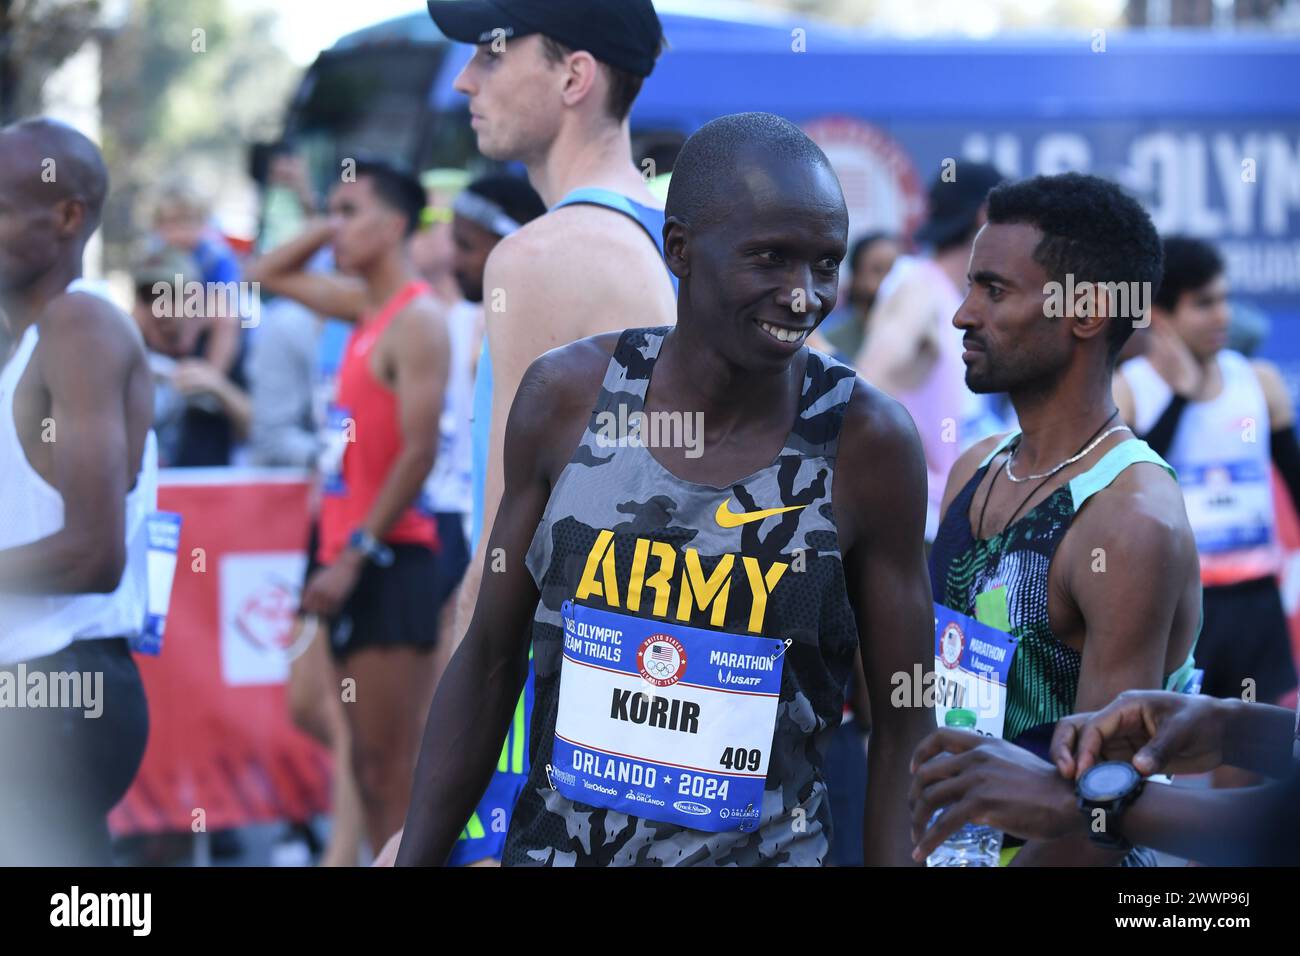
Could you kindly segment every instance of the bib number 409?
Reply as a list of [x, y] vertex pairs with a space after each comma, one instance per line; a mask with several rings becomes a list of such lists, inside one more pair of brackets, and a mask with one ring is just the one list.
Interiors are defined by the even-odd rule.
[[682, 773], [679, 777], [679, 794], [700, 798], [711, 799], [727, 799], [730, 781], [710, 777], [698, 776]]
[[733, 748], [727, 747], [718, 761], [721, 766], [728, 769], [740, 771], [740, 770], [757, 771], [761, 763], [762, 755], [760, 749]]

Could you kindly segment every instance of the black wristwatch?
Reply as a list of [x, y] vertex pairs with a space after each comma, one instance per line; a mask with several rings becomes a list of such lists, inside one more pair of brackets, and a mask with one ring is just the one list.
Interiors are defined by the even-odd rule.
[[369, 561], [382, 568], [390, 567], [394, 562], [394, 555], [391, 549], [364, 529], [358, 528], [351, 533], [347, 541], [348, 547], [359, 552]]
[[[1119, 822], [1124, 812], [1140, 796], [1146, 781], [1129, 763], [1113, 761], [1092, 766], [1076, 783], [1076, 792], [1079, 807], [1086, 819], [1090, 839], [1099, 845], [1116, 850], [1128, 850], [1132, 846], [1119, 832]], [[1097, 809], [1103, 812], [1103, 825], [1099, 830], [1094, 824]]]

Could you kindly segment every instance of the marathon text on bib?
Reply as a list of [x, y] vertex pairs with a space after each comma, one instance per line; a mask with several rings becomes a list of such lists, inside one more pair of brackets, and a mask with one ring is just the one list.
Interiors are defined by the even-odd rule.
[[779, 640], [710, 631], [669, 622], [649, 620], [566, 602], [563, 607], [564, 649], [551, 772], [551, 784], [570, 800], [698, 830], [716, 832], [752, 829], [758, 822], [776, 722], [785, 644]]
[[988, 736], [1002, 738], [1006, 709], [1007, 682], [1016, 647], [1015, 639], [1008, 633], [989, 626], [935, 602], [935, 711], [938, 725], [943, 728], [948, 709], [962, 708], [974, 711], [977, 715], [976, 732]]

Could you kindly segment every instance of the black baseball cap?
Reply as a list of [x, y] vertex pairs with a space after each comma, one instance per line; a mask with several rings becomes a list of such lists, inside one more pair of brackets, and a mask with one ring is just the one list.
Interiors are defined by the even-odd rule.
[[443, 34], [456, 41], [473, 44], [490, 43], [497, 35], [510, 39], [535, 34], [542, 34], [573, 50], [587, 51], [596, 59], [614, 68], [639, 77], [649, 77], [661, 48], [663, 37], [662, 27], [651, 0], [427, 0], [430, 15]]
[[990, 164], [963, 160], [957, 162], [954, 177], [946, 180], [941, 174], [931, 185], [928, 197], [929, 218], [917, 231], [914, 237], [917, 242], [942, 248], [961, 239], [970, 232], [976, 221], [979, 210], [985, 204], [989, 192], [1006, 178]]

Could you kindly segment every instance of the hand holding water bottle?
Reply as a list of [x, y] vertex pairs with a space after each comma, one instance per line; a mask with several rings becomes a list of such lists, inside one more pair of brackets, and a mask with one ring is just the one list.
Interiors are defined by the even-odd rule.
[[[1056, 839], [1080, 830], [1082, 822], [1072, 784], [1061, 777], [1054, 766], [1012, 743], [949, 726], [931, 733], [918, 747], [912, 759], [913, 781], [909, 799], [913, 814], [912, 836], [917, 845], [912, 857], [918, 861], [930, 856], [969, 823], [1026, 839]], [[997, 865], [993, 863], [935, 863], [930, 865]], [[987, 849], [982, 849], [983, 859], [988, 859]], [[951, 851], [939, 856], [951, 858]]]

